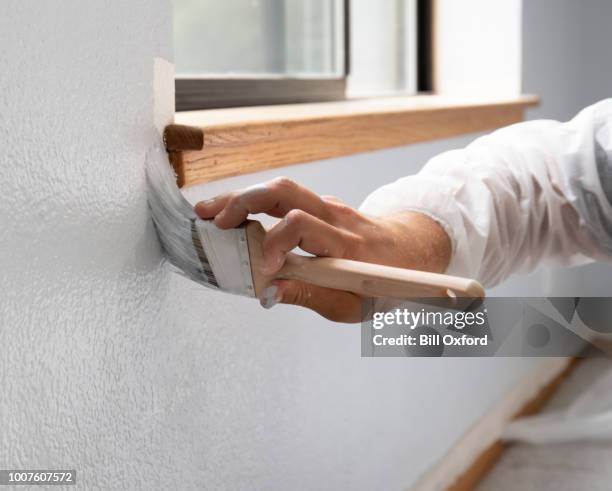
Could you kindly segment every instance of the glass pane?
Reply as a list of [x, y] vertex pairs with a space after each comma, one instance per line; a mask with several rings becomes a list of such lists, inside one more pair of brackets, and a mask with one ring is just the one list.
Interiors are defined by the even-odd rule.
[[344, 49], [343, 0], [174, 0], [174, 48], [177, 75], [242, 76], [246, 75], [333, 78], [344, 76]]
[[351, 0], [351, 70], [348, 93], [352, 96], [368, 96], [402, 94], [416, 93], [417, 49], [417, 0], [386, 0], [382, 1], [362, 0]]

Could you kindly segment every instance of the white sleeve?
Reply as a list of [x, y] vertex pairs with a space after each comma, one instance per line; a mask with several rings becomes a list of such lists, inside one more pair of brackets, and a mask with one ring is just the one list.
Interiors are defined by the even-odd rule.
[[612, 260], [612, 98], [585, 109], [570, 122], [542, 121], [525, 122], [502, 129], [475, 141], [463, 150], [454, 150], [435, 157], [416, 175], [407, 177], [378, 189], [367, 198], [361, 208], [364, 212], [376, 215], [412, 210], [427, 214], [440, 223], [451, 237], [454, 252], [447, 273], [477, 278], [487, 286], [493, 286], [515, 272], [531, 270], [544, 259], [568, 265], [574, 265], [595, 260]]

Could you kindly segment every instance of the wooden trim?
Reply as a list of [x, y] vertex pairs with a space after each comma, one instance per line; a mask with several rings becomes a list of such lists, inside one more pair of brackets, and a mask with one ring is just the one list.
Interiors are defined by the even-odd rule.
[[[424, 491], [434, 489], [444, 489], [448, 491], [472, 491], [491, 469], [509, 446], [498, 439], [504, 424], [513, 419], [538, 413], [576, 366], [580, 358], [567, 358], [565, 359], [551, 359], [529, 375], [502, 400], [500, 404], [475, 425], [449, 453], [414, 486], [413, 491]], [[475, 445], [483, 445], [475, 450]]]
[[[509, 446], [509, 444], [500, 441], [496, 441], [482, 453], [462, 475], [458, 477], [454, 484], [447, 488], [447, 491], [469, 491], [473, 490], [493, 467]], [[536, 396], [525, 404], [516, 415], [514, 419], [539, 413], [546, 403], [554, 394], [562, 383], [574, 369], [579, 360], [578, 358], [574, 358], [559, 375], [542, 388]]]
[[488, 101], [458, 100], [435, 96], [414, 96], [355, 100], [336, 102], [181, 112], [176, 114], [175, 124], [167, 127], [165, 137], [167, 142], [182, 141], [181, 134], [188, 128], [192, 136], [200, 131], [202, 144], [200, 149], [189, 146], [174, 145], [168, 148], [181, 186], [197, 184], [227, 177], [290, 165], [431, 140], [498, 128], [521, 121], [526, 107], [537, 105], [538, 97], [524, 96], [509, 100]]

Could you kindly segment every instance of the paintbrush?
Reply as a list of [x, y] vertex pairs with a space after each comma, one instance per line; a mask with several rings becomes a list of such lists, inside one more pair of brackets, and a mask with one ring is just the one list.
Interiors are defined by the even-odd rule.
[[321, 257], [310, 257], [292, 253], [288, 254], [284, 265], [276, 275], [265, 275], [259, 270], [262, 259], [262, 244], [266, 233], [260, 222], [248, 220], [238, 228], [221, 231], [211, 220], [201, 220], [195, 213], [192, 206], [183, 196], [176, 184], [176, 178], [172, 168], [164, 158], [148, 158], [147, 177], [150, 189], [149, 203], [154, 223], [167, 259], [185, 276], [203, 285], [230, 293], [258, 298], [271, 281], [278, 279], [294, 279], [329, 288], [351, 292], [366, 297], [385, 297], [397, 299], [407, 299], [439, 297], [460, 298], [484, 298], [485, 293], [481, 285], [475, 280], [434, 273], [399, 268], [344, 259]]

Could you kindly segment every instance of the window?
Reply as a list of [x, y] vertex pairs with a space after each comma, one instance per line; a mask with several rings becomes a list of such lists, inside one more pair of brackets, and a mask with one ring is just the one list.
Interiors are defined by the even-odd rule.
[[176, 69], [176, 108], [180, 110], [339, 100], [349, 97], [414, 93], [420, 90], [429, 90], [429, 1], [421, 0], [174, 0], [174, 38]]
[[[454, 0], [435, 0], [435, 19], [431, 0], [175, 0], [176, 108], [173, 124], [167, 126], [163, 137], [180, 186], [192, 185], [246, 173], [499, 128], [523, 120], [525, 108], [539, 104], [536, 96], [520, 95], [521, 0], [473, 0], [467, 3]], [[190, 109], [261, 106], [197, 112]], [[413, 95], [434, 92], [432, 77], [435, 69], [435, 95]], [[281, 107], [272, 104], [314, 102]], [[431, 52], [435, 43], [435, 66]], [[321, 101], [342, 101], [317, 104]]]

